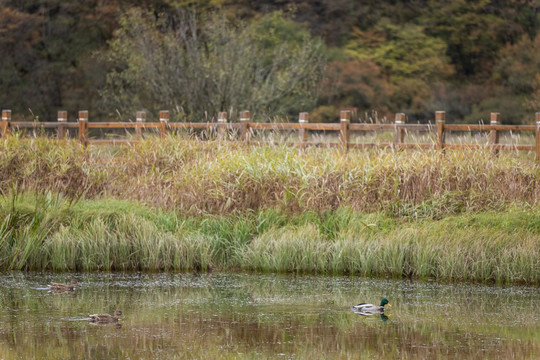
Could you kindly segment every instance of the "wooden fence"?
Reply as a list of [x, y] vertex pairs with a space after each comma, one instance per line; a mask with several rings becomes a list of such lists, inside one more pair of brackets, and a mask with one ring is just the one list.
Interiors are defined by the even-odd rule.
[[[537, 161], [540, 162], [540, 112], [535, 114], [535, 125], [501, 125], [499, 113], [491, 113], [490, 125], [478, 124], [473, 125], [463, 124], [446, 124], [445, 111], [436, 111], [435, 116], [435, 124], [406, 124], [404, 113], [397, 113], [393, 124], [362, 123], [350, 123], [351, 111], [340, 111], [340, 123], [309, 123], [309, 113], [305, 112], [300, 113], [298, 123], [263, 123], [251, 122], [250, 111], [243, 111], [237, 124], [228, 122], [226, 112], [218, 113], [218, 122], [201, 122], [197, 123], [169, 122], [169, 111], [159, 111], [159, 122], [145, 122], [145, 112], [137, 112], [135, 122], [89, 122], [88, 111], [79, 111], [77, 122], [67, 122], [67, 111], [59, 111], [57, 122], [17, 122], [11, 121], [11, 110], [2, 110], [2, 118], [0, 129], [3, 139], [12, 131], [20, 129], [38, 129], [53, 128], [57, 130], [58, 139], [62, 140], [66, 139], [66, 129], [78, 129], [78, 139], [83, 145], [96, 144], [134, 144], [141, 141], [143, 129], [157, 129], [161, 138], [166, 137], [168, 132], [177, 129], [198, 129], [215, 131], [218, 138], [223, 138], [226, 130], [235, 129], [238, 133], [239, 139], [249, 143], [254, 130], [297, 130], [299, 139], [291, 145], [303, 147], [310, 146], [340, 147], [345, 151], [350, 148], [433, 148], [440, 150], [447, 148], [475, 148], [486, 147], [481, 144], [450, 144], [445, 142], [446, 133], [454, 131], [469, 132], [489, 132], [488, 145], [493, 152], [501, 150], [512, 150], [535, 151]], [[393, 131], [395, 135], [392, 143], [350, 143], [350, 134], [354, 131]], [[499, 135], [501, 131], [535, 132], [535, 145], [499, 144]], [[89, 138], [89, 129], [131, 129], [135, 129], [136, 139], [93, 139]], [[435, 143], [404, 143], [405, 132], [435, 132]], [[339, 132], [339, 142], [335, 143], [309, 141], [309, 131], [330, 131]]]

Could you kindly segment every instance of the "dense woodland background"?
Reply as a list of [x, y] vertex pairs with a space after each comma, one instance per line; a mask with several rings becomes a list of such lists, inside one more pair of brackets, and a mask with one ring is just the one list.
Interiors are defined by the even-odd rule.
[[356, 107], [362, 120], [391, 118], [393, 112], [405, 112], [412, 121], [430, 121], [435, 110], [446, 110], [449, 122], [476, 122], [487, 119], [490, 111], [500, 111], [503, 123], [532, 123], [535, 111], [540, 111], [540, 2], [536, 0], [464, 0], [442, 1], [418, 0], [235, 0], [0, 0], [0, 107], [12, 109], [15, 118], [54, 121], [58, 109], [67, 109], [72, 122], [78, 109], [88, 109], [93, 120], [132, 119], [136, 110], [148, 110], [150, 121], [157, 108], [171, 109], [174, 119], [206, 120], [222, 109], [234, 114], [246, 107], [262, 117], [287, 115], [294, 119], [298, 111], [311, 111], [313, 121], [334, 121], [341, 107]]

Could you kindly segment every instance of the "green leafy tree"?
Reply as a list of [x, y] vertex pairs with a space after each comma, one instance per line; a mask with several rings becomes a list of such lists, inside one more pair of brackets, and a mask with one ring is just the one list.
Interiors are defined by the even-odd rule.
[[159, 16], [132, 8], [121, 20], [121, 26], [110, 45], [108, 59], [114, 66], [114, 70], [108, 74], [106, 87], [103, 94], [108, 103], [123, 112], [133, 112], [141, 108], [155, 113], [160, 108], [173, 109], [180, 118], [185, 117], [195, 121], [202, 119], [208, 113], [212, 114], [218, 111], [236, 111], [247, 109], [260, 113], [276, 115], [293, 113], [313, 107], [316, 97], [316, 89], [325, 65], [324, 49], [321, 41], [313, 38], [299, 25], [285, 18], [279, 13], [273, 13], [249, 24], [233, 25], [221, 16], [213, 15], [206, 18], [197, 18], [191, 13], [180, 13], [171, 17]]
[[25, 75], [32, 73], [33, 68], [40, 59], [40, 53], [37, 48], [41, 39], [42, 27], [46, 20], [39, 14], [30, 14], [9, 7], [5, 7], [0, 10], [0, 52], [2, 61], [0, 61], [0, 87], [4, 90], [0, 92], [0, 105], [4, 108], [9, 108], [14, 110], [14, 115], [19, 116], [21, 111], [26, 112], [30, 104], [21, 105], [21, 99], [36, 99], [39, 95], [39, 84], [33, 84], [35, 87], [27, 83], [33, 80]]
[[337, 117], [340, 108], [349, 108], [353, 107], [361, 110], [368, 111], [375, 109], [381, 113], [388, 111], [391, 94], [391, 85], [382, 77], [380, 68], [370, 60], [362, 60], [351, 59], [347, 60], [337, 60], [330, 62], [327, 66], [324, 78], [321, 84], [321, 89], [319, 99], [320, 106], [313, 115], [311, 119], [327, 122], [333, 120]]
[[514, 110], [505, 115], [505, 118], [514, 123], [522, 123], [526, 118], [531, 118], [530, 114], [540, 110], [540, 35], [531, 40], [528, 36], [524, 36], [520, 41], [513, 45], [507, 45], [501, 52], [501, 56], [495, 67], [495, 71], [493, 77], [494, 82], [505, 91], [500, 97], [512, 98], [518, 106], [514, 106]]
[[391, 99], [394, 110], [406, 111], [419, 116], [427, 110], [427, 103], [431, 96], [431, 89], [433, 83], [445, 80], [453, 71], [445, 56], [446, 46], [444, 42], [439, 39], [428, 36], [424, 33], [424, 29], [420, 26], [409, 24], [401, 26], [392, 24], [389, 19], [383, 19], [370, 31], [355, 30], [354, 35], [347, 48], [350, 55], [360, 60], [368, 60], [380, 67], [382, 76], [387, 78], [393, 88], [393, 95]]
[[540, 35], [531, 40], [528, 36], [524, 36], [520, 41], [513, 45], [506, 46], [501, 52], [500, 58], [496, 65], [493, 79], [512, 90], [516, 94], [523, 94], [527, 95], [535, 91], [536, 83], [535, 78], [540, 72]]
[[474, 77], [489, 78], [499, 50], [507, 43], [518, 39], [522, 34], [534, 31], [538, 6], [527, 1], [468, 0], [439, 1], [431, 0], [427, 7], [428, 16], [422, 16], [422, 23], [432, 36], [440, 37], [448, 46], [447, 53], [456, 69], [457, 74], [463, 77]]
[[119, 8], [118, 1], [110, 1], [105, 4], [97, 0], [80, 1], [70, 0], [24, 1], [0, 0], [0, 53], [2, 57], [0, 64], [0, 87], [7, 90], [0, 94], [0, 103], [2, 107], [12, 109], [15, 116], [31, 115], [29, 111], [42, 119], [52, 121], [56, 119], [56, 111], [60, 108], [67, 109], [72, 114], [83, 108], [91, 110], [98, 97], [98, 88], [105, 78], [102, 67], [91, 55], [106, 45], [107, 39], [111, 37]]

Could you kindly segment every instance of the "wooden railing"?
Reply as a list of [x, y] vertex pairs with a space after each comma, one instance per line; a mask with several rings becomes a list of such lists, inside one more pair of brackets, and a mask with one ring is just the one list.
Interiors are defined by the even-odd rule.
[[[450, 144], [445, 142], [447, 133], [452, 131], [471, 132], [489, 132], [487, 145], [495, 153], [500, 150], [512, 150], [535, 151], [537, 161], [540, 161], [540, 112], [535, 114], [535, 125], [501, 125], [499, 113], [491, 113], [490, 124], [446, 124], [445, 111], [435, 112], [435, 124], [407, 124], [403, 113], [396, 113], [394, 124], [364, 123], [350, 123], [351, 111], [340, 111], [340, 123], [309, 123], [309, 114], [305, 112], [300, 113], [298, 123], [263, 123], [251, 122], [250, 111], [243, 111], [240, 116], [240, 121], [236, 123], [227, 122], [227, 112], [219, 112], [217, 122], [169, 122], [169, 111], [159, 111], [159, 122], [147, 123], [145, 112], [137, 112], [135, 122], [89, 122], [88, 111], [79, 111], [77, 122], [67, 122], [67, 111], [58, 111], [58, 122], [11, 121], [11, 110], [2, 110], [2, 120], [0, 124], [0, 131], [3, 139], [11, 132], [20, 129], [39, 129], [52, 128], [57, 129], [57, 135], [60, 140], [66, 139], [66, 129], [78, 129], [78, 140], [84, 145], [97, 144], [134, 144], [142, 140], [143, 129], [156, 129], [162, 138], [166, 137], [168, 132], [177, 129], [198, 129], [215, 131], [217, 138], [224, 138], [226, 130], [235, 129], [240, 140], [250, 142], [254, 130], [293, 130], [298, 132], [298, 141], [290, 144], [299, 147], [312, 146], [340, 147], [345, 151], [350, 148], [421, 148], [442, 150], [448, 148], [478, 148], [487, 146], [480, 144]], [[387, 143], [350, 143], [350, 134], [354, 131], [359, 132], [395, 131], [393, 142]], [[88, 129], [130, 129], [135, 129], [135, 139], [90, 139]], [[535, 132], [535, 144], [524, 145], [516, 144], [499, 144], [499, 135], [501, 131]], [[404, 138], [406, 132], [435, 132], [435, 143], [405, 143]], [[309, 131], [330, 131], [339, 132], [339, 142], [335, 143], [309, 141]]]

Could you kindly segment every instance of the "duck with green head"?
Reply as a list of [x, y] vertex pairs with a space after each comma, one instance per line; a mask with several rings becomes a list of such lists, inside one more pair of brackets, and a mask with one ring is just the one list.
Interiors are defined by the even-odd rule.
[[361, 303], [352, 307], [352, 311], [365, 315], [382, 314], [385, 310], [385, 306], [391, 307], [389, 301], [385, 298], [384, 297], [381, 301], [380, 306], [378, 306], [371, 304], [365, 303]]

